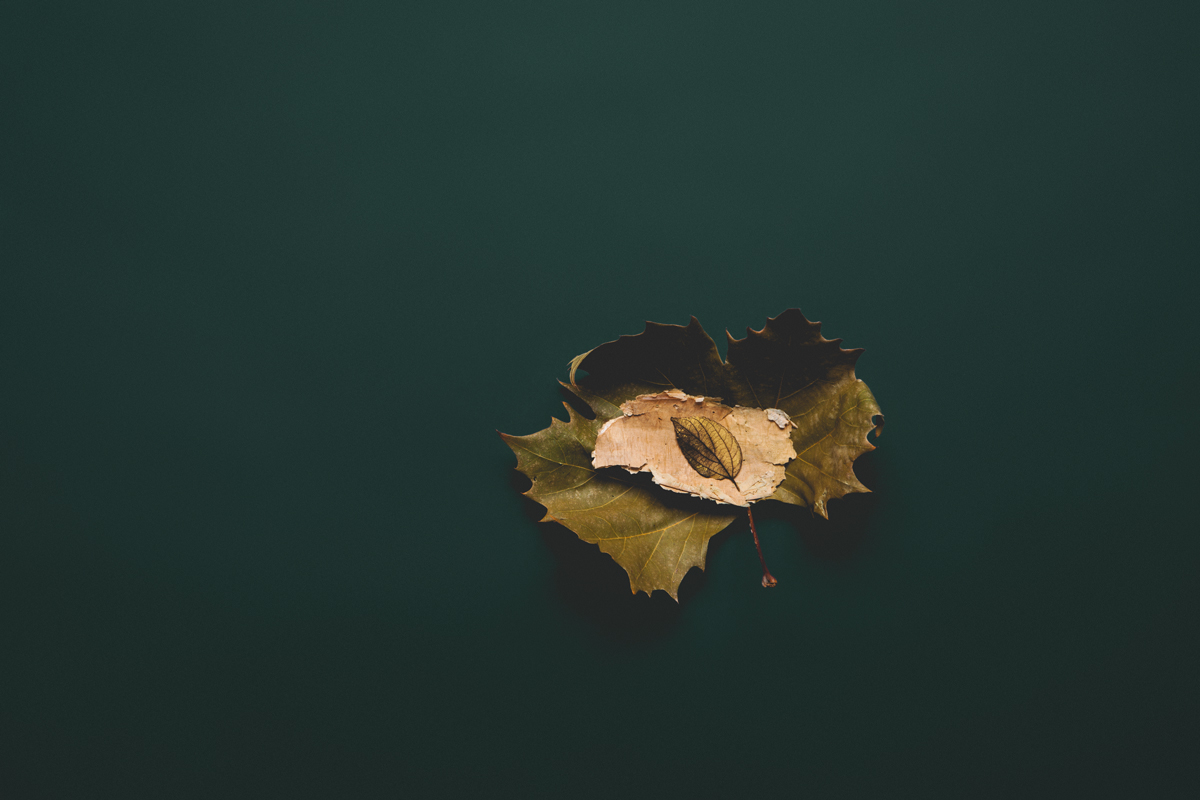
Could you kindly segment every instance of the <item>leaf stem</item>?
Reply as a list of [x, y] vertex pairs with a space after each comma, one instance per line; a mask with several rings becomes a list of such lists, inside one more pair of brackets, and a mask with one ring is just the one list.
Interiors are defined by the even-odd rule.
[[777, 580], [772, 576], [767, 567], [758, 537], [751, 510], [747, 505], [747, 513], [750, 527], [763, 571], [762, 583], [763, 587], [771, 587], [777, 585]]

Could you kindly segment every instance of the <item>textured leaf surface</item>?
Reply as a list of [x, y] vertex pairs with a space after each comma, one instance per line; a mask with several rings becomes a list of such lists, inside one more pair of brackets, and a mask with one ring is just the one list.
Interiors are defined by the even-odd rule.
[[856, 378], [854, 365], [863, 350], [843, 350], [839, 340], [827, 340], [820, 334], [821, 324], [808, 321], [798, 309], [789, 309], [740, 341], [729, 335], [728, 362], [722, 362], [714, 344], [694, 317], [687, 326], [648, 323], [643, 334], [624, 337], [591, 350], [571, 362], [572, 381], [579, 369], [589, 373], [572, 388], [606, 419], [620, 415], [620, 402], [644, 391], [662, 391], [664, 386], [691, 394], [721, 397], [726, 403], [765, 409], [778, 408], [789, 414], [794, 424], [792, 439], [798, 457], [788, 464], [784, 480], [772, 498], [810, 508], [827, 517], [826, 501], [854, 492], [870, 491], [853, 474], [853, 460], [874, 447], [866, 438], [881, 411], [867, 385]]
[[[687, 326], [648, 322], [642, 334], [622, 336], [571, 360], [569, 378], [572, 390], [589, 404], [600, 419], [605, 420], [620, 416], [621, 403], [641, 395], [679, 389], [691, 395], [721, 399], [727, 397], [726, 369], [714, 343], [694, 316]], [[576, 383], [576, 371], [582, 367], [590, 373], [586, 379]]]
[[[694, 317], [687, 326], [648, 323], [642, 334], [625, 336], [571, 359], [568, 388], [591, 407], [597, 418], [589, 421], [568, 407], [569, 421], [553, 420], [549, 428], [528, 436], [501, 435], [518, 456], [518, 467], [534, 484], [526, 494], [547, 508], [545, 521], [557, 521], [613, 557], [628, 572], [633, 592], [663, 589], [676, 599], [681, 580], [694, 565], [703, 568], [709, 539], [736, 518], [723, 506], [687, 495], [673, 493], [617, 469], [592, 467], [601, 428], [622, 421], [622, 405], [644, 395], [673, 391], [744, 406], [787, 431], [796, 456], [787, 461], [782, 478], [763, 486], [762, 493], [737, 493], [721, 500], [743, 505], [762, 496], [808, 507], [825, 517], [827, 500], [869, 490], [853, 474], [853, 459], [874, 447], [866, 439], [881, 411], [867, 385], [855, 377], [854, 365], [862, 350], [841, 350], [840, 341], [823, 339], [819, 323], [812, 323], [792, 308], [740, 341], [729, 337], [728, 363], [722, 361], [714, 343]], [[719, 457], [704, 463], [732, 471]], [[633, 470], [641, 467], [626, 460], [614, 462]], [[730, 481], [697, 478], [730, 487]], [[788, 413], [790, 423], [775, 408]], [[695, 472], [681, 456], [684, 468]]]
[[501, 435], [518, 457], [518, 469], [531, 479], [533, 487], [525, 494], [548, 509], [543, 521], [558, 522], [615, 559], [629, 574], [631, 591], [651, 593], [660, 588], [677, 599], [680, 582], [692, 567], [703, 567], [710, 538], [731, 523], [736, 515], [713, 503], [686, 496], [665, 492], [651, 483], [615, 469], [593, 469], [592, 454], [601, 420], [587, 420], [568, 406], [569, 422], [553, 419], [549, 428], [528, 436]]
[[[631, 472], [650, 472], [655, 483], [667, 489], [723, 503], [743, 506], [772, 496], [785, 477], [784, 465], [797, 456], [790, 435], [792, 425], [782, 412], [740, 407], [734, 408], [711, 400], [674, 391], [640, 396], [620, 405], [622, 415], [604, 423], [598, 433], [592, 461], [594, 467], [619, 466]], [[726, 456], [731, 461], [724, 468], [718, 463], [721, 446], [697, 438], [692, 464], [681, 447], [675, 424], [709, 424], [715, 425], [712, 436], [731, 436], [741, 461], [732, 464], [733, 454]], [[705, 467], [705, 449], [711, 454], [714, 471]], [[724, 472], [736, 473], [736, 481], [728, 479]], [[709, 476], [696, 471], [697, 463]]]
[[683, 455], [691, 467], [703, 477], [719, 477], [734, 481], [741, 470], [743, 462], [742, 450], [733, 434], [729, 430], [705, 417], [671, 418], [677, 442]]
[[855, 364], [863, 350], [842, 350], [840, 339], [826, 340], [820, 333], [821, 324], [808, 321], [800, 311], [794, 308], [769, 321], [761, 331], [748, 330], [746, 339], [736, 340], [729, 336], [728, 353], [731, 395], [739, 404], [778, 408], [788, 413], [795, 426], [791, 434], [798, 457], [786, 466], [786, 474], [773, 499], [809, 507], [827, 518], [827, 501], [854, 492], [870, 492], [853, 473], [853, 461], [864, 452], [875, 449], [866, 436], [876, 428], [874, 417], [882, 411], [866, 384], [855, 377]]

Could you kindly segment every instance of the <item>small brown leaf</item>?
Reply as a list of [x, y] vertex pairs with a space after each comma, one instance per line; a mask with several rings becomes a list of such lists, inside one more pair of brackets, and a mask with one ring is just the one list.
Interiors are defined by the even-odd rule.
[[705, 417], [671, 417], [678, 445], [689, 465], [703, 477], [728, 479], [736, 485], [736, 476], [740, 473], [743, 463], [743, 454], [735, 437], [727, 428]]

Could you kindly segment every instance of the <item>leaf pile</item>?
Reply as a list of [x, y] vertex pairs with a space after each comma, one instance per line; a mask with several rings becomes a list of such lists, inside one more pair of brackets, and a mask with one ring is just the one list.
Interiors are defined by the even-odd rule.
[[[596, 417], [590, 421], [567, 406], [569, 421], [552, 420], [551, 427], [525, 437], [500, 434], [518, 457], [518, 467], [534, 484], [525, 494], [548, 509], [544, 521], [557, 521], [613, 557], [629, 574], [632, 592], [662, 590], [677, 599], [679, 583], [693, 566], [703, 567], [709, 539], [736, 518], [731, 507], [666, 492], [619, 470], [592, 467], [597, 435], [604, 424], [623, 415], [621, 405], [642, 395], [676, 391], [758, 409], [782, 409], [791, 419], [790, 437], [797, 456], [786, 464], [782, 481], [769, 498], [810, 508], [827, 517], [827, 501], [850, 493], [870, 491], [853, 474], [853, 460], [874, 447], [867, 439], [881, 411], [868, 387], [855, 376], [854, 365], [863, 350], [846, 350], [820, 335], [820, 323], [809, 322], [798, 309], [790, 309], [739, 341], [728, 335], [728, 360], [723, 362], [714, 343], [694, 317], [687, 326], [648, 323], [640, 335], [624, 336], [571, 359], [568, 389], [590, 406]], [[734, 479], [738, 474], [727, 442], [725, 456], [719, 456], [723, 434], [709, 430], [706, 440], [698, 422], [684, 422], [688, 435], [705, 446], [692, 448], [692, 456], [716, 477]], [[588, 375], [576, 380], [579, 369]]]

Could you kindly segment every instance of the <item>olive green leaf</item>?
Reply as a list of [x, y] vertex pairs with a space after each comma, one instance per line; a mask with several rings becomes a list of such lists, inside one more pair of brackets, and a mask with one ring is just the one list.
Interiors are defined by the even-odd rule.
[[601, 421], [587, 419], [567, 405], [569, 423], [553, 418], [549, 428], [528, 436], [500, 435], [518, 456], [518, 469], [531, 479], [533, 485], [525, 494], [548, 509], [542, 521], [558, 522], [609, 555], [628, 572], [632, 592], [661, 589], [677, 600], [680, 582], [692, 567], [703, 567], [710, 538], [734, 521], [735, 515], [722, 506], [688, 496], [666, 492], [648, 481], [616, 469], [593, 469], [591, 456]]
[[[620, 337], [571, 360], [571, 388], [605, 420], [620, 415], [620, 403], [640, 394], [674, 388], [689, 394], [720, 397], [728, 404], [784, 410], [795, 425], [790, 434], [798, 457], [788, 464], [784, 480], [772, 498], [809, 508], [827, 517], [827, 501], [854, 492], [870, 492], [853, 473], [853, 460], [874, 447], [866, 438], [883, 416], [868, 386], [855, 376], [855, 364], [863, 350], [842, 350], [839, 339], [829, 340], [820, 335], [821, 323], [808, 321], [798, 309], [791, 309], [768, 321], [761, 331], [747, 330], [747, 338], [738, 341], [728, 334], [728, 361], [722, 362], [714, 344], [694, 317], [687, 326], [648, 323], [642, 335]], [[575, 382], [579, 369], [589, 374]]]
[[[527, 496], [547, 507], [545, 521], [557, 521], [613, 557], [628, 572], [633, 592], [661, 589], [677, 599], [679, 584], [692, 566], [703, 567], [709, 539], [735, 519], [721, 505], [668, 491], [615, 468], [595, 469], [592, 456], [601, 426], [623, 415], [621, 405], [640, 396], [673, 390], [754, 408], [783, 410], [791, 418], [790, 437], [797, 456], [786, 464], [784, 478], [770, 498], [807, 507], [827, 517], [827, 500], [869, 490], [854, 476], [853, 461], [874, 447], [866, 436], [883, 423], [879, 405], [853, 368], [862, 350], [846, 350], [820, 335], [820, 323], [809, 322], [798, 309], [790, 309], [739, 341], [729, 336], [728, 361], [722, 361], [714, 343], [694, 317], [687, 326], [648, 323], [642, 334], [619, 337], [571, 360], [567, 388], [591, 407], [596, 419], [589, 420], [568, 407], [569, 421], [553, 420], [549, 428], [528, 436], [501, 435], [518, 456], [518, 469], [533, 481]], [[690, 466], [704, 477], [735, 478], [741, 468], [739, 443], [727, 444], [721, 434], [675, 423], [678, 442]]]
[[683, 418], [675, 417], [671, 419], [680, 449], [689, 465], [703, 477], [728, 479], [736, 485], [736, 476], [740, 473], [743, 462], [742, 450], [733, 433], [723, 426], [706, 417], [692, 416]]
[[787, 413], [793, 422], [792, 439], [798, 457], [786, 465], [786, 474], [772, 499], [808, 507], [827, 518], [827, 501], [854, 492], [870, 492], [853, 473], [853, 462], [860, 454], [875, 449], [866, 435], [877, 428], [875, 417], [882, 419], [880, 407], [866, 384], [855, 376], [855, 364], [863, 349], [845, 350], [840, 347], [841, 339], [829, 340], [820, 335], [821, 323], [808, 321], [798, 309], [792, 309], [769, 321], [761, 331], [747, 330], [747, 338], [738, 341], [729, 336], [728, 357], [731, 399], [739, 404], [777, 408]]

